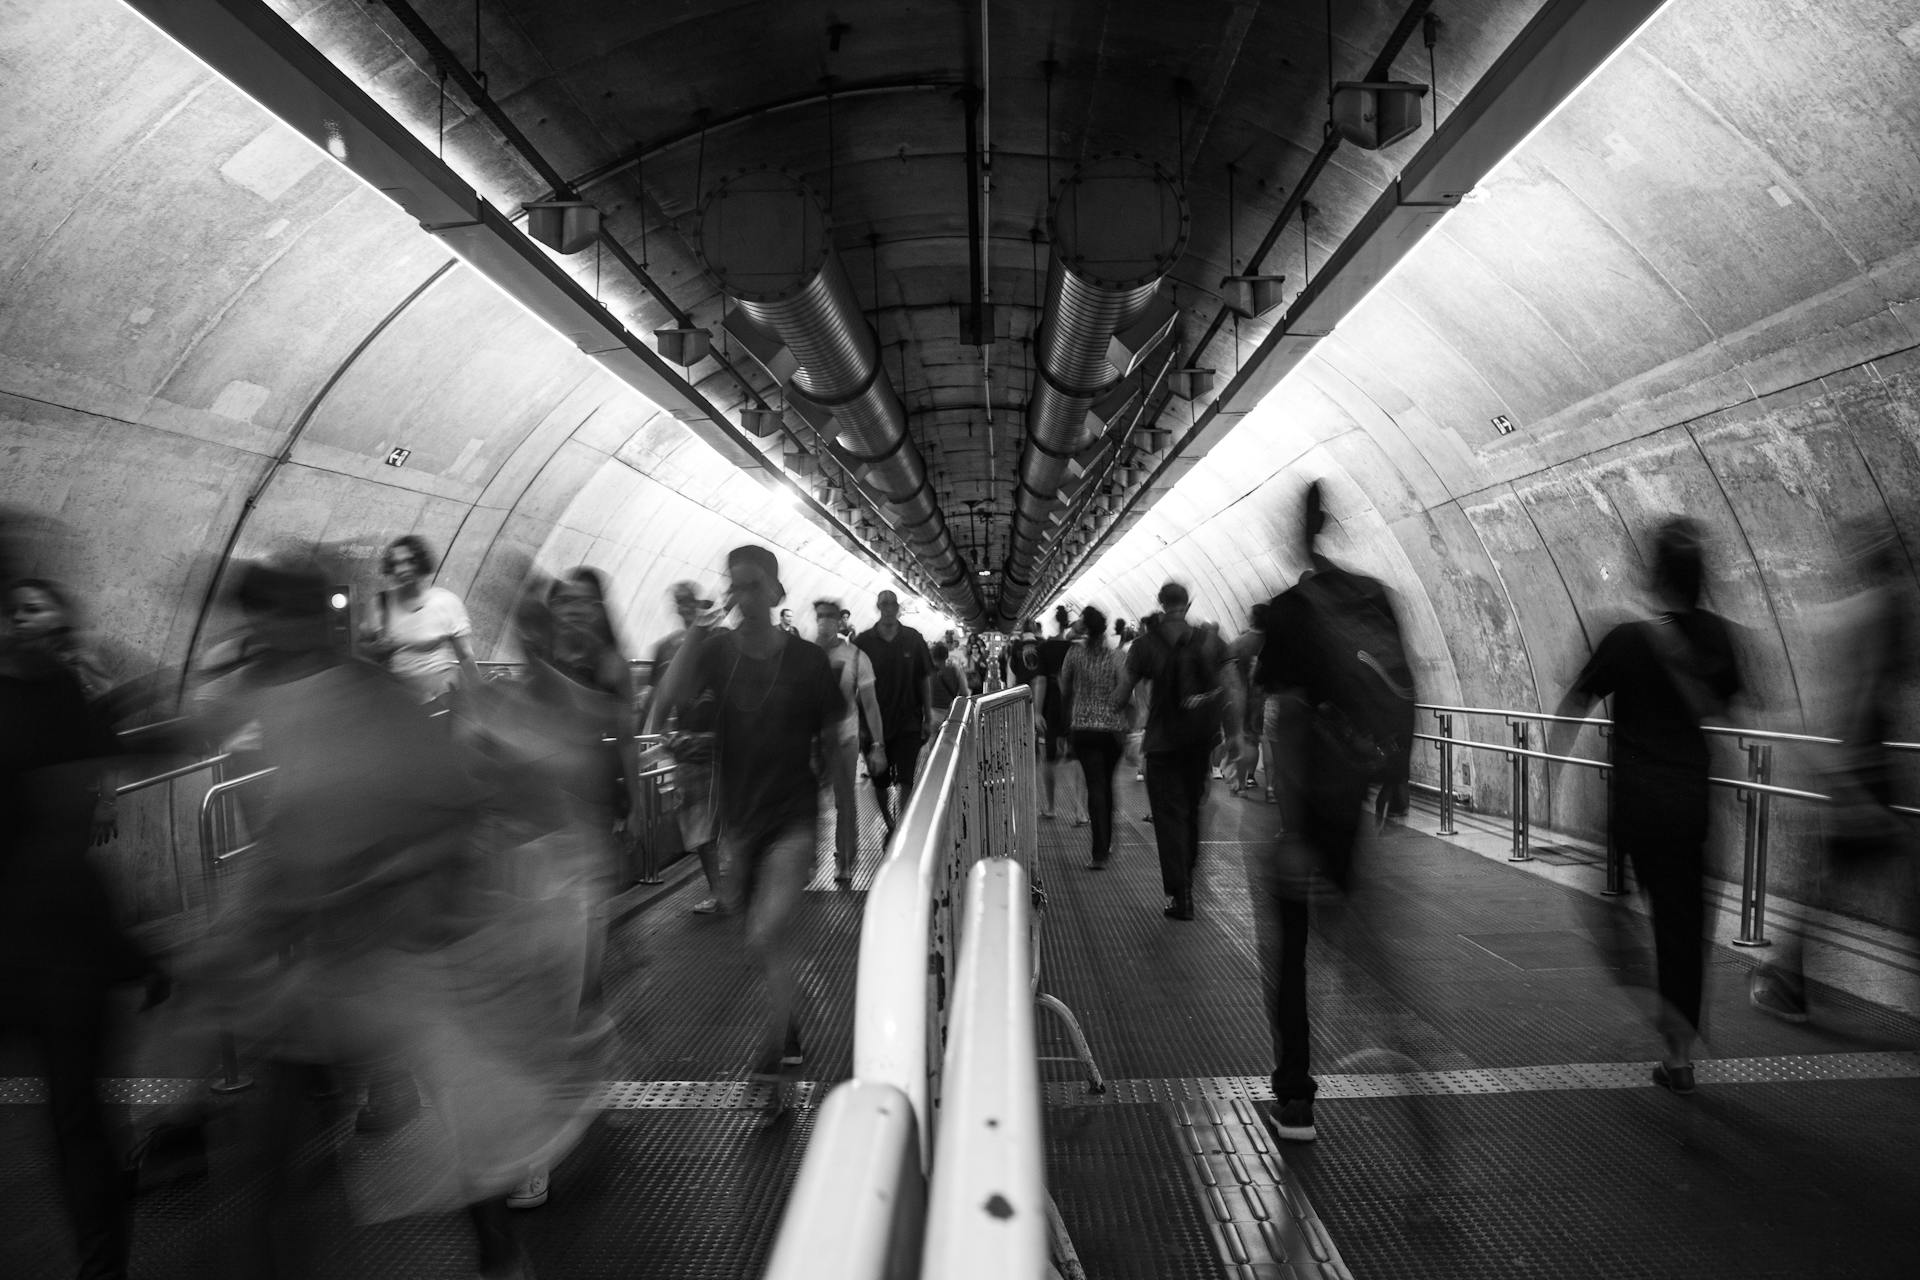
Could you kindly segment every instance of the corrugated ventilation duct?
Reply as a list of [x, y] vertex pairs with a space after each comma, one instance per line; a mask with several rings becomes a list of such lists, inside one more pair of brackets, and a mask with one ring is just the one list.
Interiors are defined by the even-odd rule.
[[1136, 156], [1114, 155], [1085, 163], [1064, 181], [1050, 208], [1051, 256], [1042, 319], [1033, 339], [1037, 376], [1015, 493], [1013, 526], [998, 614], [1004, 626], [1018, 622], [1034, 583], [1042, 543], [1053, 513], [1064, 503], [1111, 423], [1121, 419], [1140, 389], [1126, 381], [1143, 359], [1170, 331], [1177, 312], [1159, 286], [1186, 247], [1191, 217], [1179, 183], [1162, 168]]
[[705, 265], [737, 307], [727, 327], [775, 378], [786, 385], [790, 405], [811, 425], [864, 487], [883, 499], [885, 520], [902, 536], [931, 579], [937, 596], [966, 624], [980, 625], [986, 613], [933, 495], [920, 454], [907, 434], [905, 412], [880, 362], [877, 343], [832, 246], [830, 224], [813, 194], [796, 177], [761, 168], [719, 182], [702, 205], [696, 246]]

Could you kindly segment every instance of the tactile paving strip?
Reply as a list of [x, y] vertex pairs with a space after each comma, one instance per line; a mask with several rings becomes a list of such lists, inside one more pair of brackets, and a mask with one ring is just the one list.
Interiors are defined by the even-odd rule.
[[1212, 1220], [1211, 1226], [1223, 1261], [1236, 1268], [1256, 1268], [1266, 1265], [1289, 1266], [1296, 1277], [1318, 1280], [1353, 1280], [1325, 1224], [1321, 1221], [1253, 1104], [1239, 1097], [1221, 1103], [1205, 1096], [1169, 1107], [1181, 1141], [1187, 1171]]
[[[1651, 1087], [1649, 1062], [1614, 1062], [1428, 1072], [1315, 1075], [1320, 1097], [1332, 1099], [1488, 1094]], [[1740, 1085], [1816, 1081], [1920, 1079], [1920, 1052], [1887, 1051], [1737, 1059], [1697, 1060], [1695, 1077], [1700, 1085]], [[1104, 1094], [1089, 1093], [1083, 1085], [1053, 1081], [1045, 1087], [1045, 1103], [1051, 1107], [1122, 1105], [1155, 1102], [1182, 1105], [1190, 1101], [1271, 1101], [1272, 1093], [1266, 1076], [1107, 1080]]]

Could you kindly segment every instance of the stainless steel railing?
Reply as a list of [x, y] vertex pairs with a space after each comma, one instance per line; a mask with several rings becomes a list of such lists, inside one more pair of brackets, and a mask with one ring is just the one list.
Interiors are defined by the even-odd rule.
[[[1596, 727], [1605, 741], [1613, 739], [1610, 718], [1568, 717], [1509, 708], [1464, 707], [1422, 703], [1416, 708], [1436, 718], [1436, 733], [1415, 732], [1414, 738], [1434, 744], [1440, 758], [1439, 800], [1442, 836], [1455, 834], [1454, 753], [1458, 748], [1498, 753], [1508, 760], [1512, 798], [1510, 806], [1511, 842], [1510, 862], [1531, 861], [1530, 772], [1534, 760], [1597, 770], [1607, 786], [1610, 812], [1613, 761], [1560, 755], [1533, 749], [1529, 738], [1534, 724], [1565, 723]], [[1765, 920], [1772, 801], [1777, 798], [1820, 804], [1833, 803], [1824, 793], [1774, 783], [1774, 748], [1779, 745], [1824, 748], [1841, 747], [1840, 740], [1823, 736], [1729, 726], [1702, 726], [1708, 736], [1735, 742], [1746, 758], [1746, 778], [1709, 775], [1709, 785], [1732, 790], [1744, 805], [1739, 935], [1733, 940], [1736, 947], [1768, 947]], [[1511, 739], [1505, 744], [1457, 738], [1454, 734], [1455, 716], [1475, 716], [1506, 721]], [[1625, 892], [1625, 867], [1608, 822], [1603, 893], [1618, 894]], [[1889, 742], [1887, 750], [1920, 754], [1920, 743]], [[1920, 818], [1920, 807], [1893, 804], [1892, 812]]]

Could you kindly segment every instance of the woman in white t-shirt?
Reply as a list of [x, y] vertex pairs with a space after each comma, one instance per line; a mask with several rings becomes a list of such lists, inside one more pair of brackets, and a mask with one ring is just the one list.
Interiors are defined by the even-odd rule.
[[479, 683], [470, 645], [471, 625], [462, 600], [450, 590], [426, 584], [435, 567], [431, 552], [423, 539], [410, 533], [394, 540], [385, 551], [382, 570], [392, 586], [378, 594], [374, 629], [363, 648], [407, 684], [422, 703], [443, 703], [461, 682]]

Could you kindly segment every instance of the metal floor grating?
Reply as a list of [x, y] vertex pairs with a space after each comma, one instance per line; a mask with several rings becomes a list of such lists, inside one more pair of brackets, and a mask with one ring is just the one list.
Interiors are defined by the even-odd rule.
[[[1709, 953], [1706, 1034], [1696, 1097], [1678, 1100], [1653, 1087], [1644, 918], [1604, 917], [1588, 897], [1399, 827], [1370, 842], [1363, 853], [1360, 929], [1351, 910], [1318, 909], [1308, 962], [1321, 1142], [1285, 1154], [1353, 1274], [1365, 1276], [1899, 1275], [1909, 1234], [1888, 1193], [1859, 1201], [1844, 1233], [1817, 1227], [1803, 1211], [1775, 1212], [1779, 1198], [1809, 1193], [1791, 1165], [1802, 1142], [1820, 1148], [1823, 1163], [1845, 1162], [1852, 1129], [1881, 1107], [1896, 1135], [1917, 1136], [1920, 1026], [1894, 1012], [1821, 990], [1815, 1026], [1789, 1027], [1748, 1008], [1745, 983], [1753, 958], [1719, 947]], [[1046, 1100], [1058, 1143], [1094, 1123], [1078, 1117], [1268, 1103], [1272, 1048], [1262, 1013], [1248, 872], [1270, 848], [1271, 808], [1213, 787], [1197, 877], [1195, 923], [1166, 922], [1142, 789], [1123, 772], [1114, 856], [1106, 872], [1086, 872], [1086, 830], [1042, 822], [1040, 867], [1047, 898], [1041, 985], [1077, 1012], [1109, 1082], [1107, 1094], [1091, 1095], [1068, 1063], [1046, 1065]], [[1154, 1225], [1099, 1213], [1057, 1185], [1063, 1217], [1085, 1256], [1087, 1233], [1120, 1233], [1101, 1245], [1126, 1274], [1148, 1274], [1148, 1256], [1177, 1274], [1256, 1275], [1217, 1230], [1213, 1259], [1164, 1264], [1152, 1253]], [[1686, 1162], [1699, 1124], [1716, 1144], [1745, 1145], [1741, 1159], [1768, 1166], [1763, 1176], [1721, 1167], [1711, 1156], [1667, 1187], [1693, 1205], [1688, 1214], [1649, 1204], [1648, 1171]], [[1848, 1120], [1833, 1132], [1814, 1118], [1744, 1136], [1740, 1121], [1701, 1122], [1697, 1116], [1755, 1116], [1798, 1097], [1799, 1089], [1825, 1091]], [[1725, 1249], [1727, 1227], [1688, 1235], [1696, 1212], [1720, 1212], [1767, 1243]], [[1196, 1198], [1206, 1217], [1221, 1218], [1210, 1187], [1195, 1185], [1157, 1210], [1161, 1220], [1183, 1223]], [[1875, 1175], [1914, 1194], [1920, 1178], [1889, 1156]], [[1070, 1054], [1065, 1036], [1043, 1016], [1042, 1056]], [[1316, 1275], [1317, 1261], [1294, 1252], [1292, 1276]], [[1228, 1219], [1246, 1227], [1231, 1196], [1222, 1196]]]

